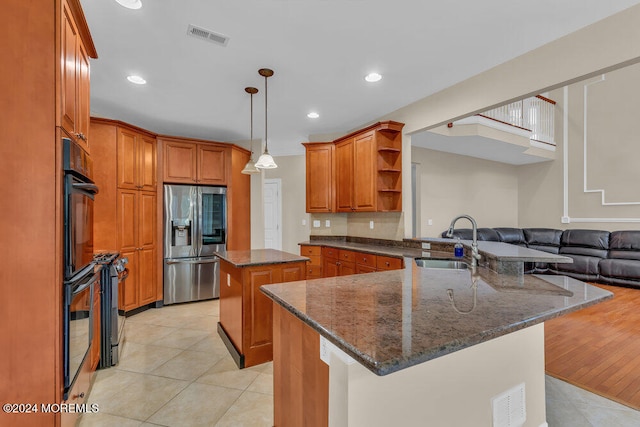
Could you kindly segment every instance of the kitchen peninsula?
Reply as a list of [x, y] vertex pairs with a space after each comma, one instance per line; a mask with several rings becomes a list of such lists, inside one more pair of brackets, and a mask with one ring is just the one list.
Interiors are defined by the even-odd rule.
[[[274, 353], [274, 422], [279, 426], [310, 424], [340, 426], [424, 425], [428, 419], [429, 425], [492, 425], [493, 420], [521, 421], [524, 426], [546, 426], [544, 379], [544, 321], [610, 298], [612, 293], [564, 276], [523, 275], [513, 268], [514, 274], [498, 273], [485, 267], [463, 269], [419, 267], [413, 258], [406, 257], [403, 270], [309, 280], [264, 286], [260, 289], [273, 300]], [[526, 260], [512, 257], [507, 262], [522, 262]]]

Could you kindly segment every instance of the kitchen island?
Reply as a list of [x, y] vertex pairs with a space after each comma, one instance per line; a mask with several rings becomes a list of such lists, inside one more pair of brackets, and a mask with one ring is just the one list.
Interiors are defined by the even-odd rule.
[[272, 317], [270, 300], [258, 290], [261, 286], [266, 284], [301, 280], [305, 278], [305, 264], [308, 258], [272, 249], [221, 251], [215, 254], [220, 257], [220, 320], [218, 324], [218, 332], [239, 368], [248, 367], [267, 362], [272, 360]]
[[310, 280], [264, 286], [260, 289], [274, 301], [274, 413], [276, 426], [301, 425], [364, 426], [413, 425], [492, 425], [493, 420], [522, 419], [525, 426], [545, 426], [544, 357], [544, 321], [610, 298], [612, 293], [567, 277], [499, 274], [485, 267], [466, 270], [418, 267], [413, 258], [405, 258], [405, 270]]

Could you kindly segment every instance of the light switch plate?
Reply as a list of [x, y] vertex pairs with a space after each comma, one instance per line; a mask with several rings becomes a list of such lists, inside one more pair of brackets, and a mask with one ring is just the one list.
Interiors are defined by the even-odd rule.
[[330, 227], [330, 220], [326, 219], [328, 220], [325, 220], [325, 227]]
[[431, 246], [429, 242], [423, 242], [422, 245], [422, 249], [431, 249]]
[[318, 228], [322, 225], [320, 225], [320, 220], [314, 220], [313, 222], [313, 226], [314, 228]]
[[374, 229], [374, 222], [372, 219], [369, 224], [370, 229]]

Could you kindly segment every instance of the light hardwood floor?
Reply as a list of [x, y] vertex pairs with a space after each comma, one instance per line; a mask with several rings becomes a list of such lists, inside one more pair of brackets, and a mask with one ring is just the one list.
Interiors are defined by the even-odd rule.
[[550, 375], [602, 395], [636, 409], [640, 409], [640, 289], [635, 289], [595, 284], [614, 293], [614, 298], [597, 305], [545, 322], [545, 345], [546, 371]]

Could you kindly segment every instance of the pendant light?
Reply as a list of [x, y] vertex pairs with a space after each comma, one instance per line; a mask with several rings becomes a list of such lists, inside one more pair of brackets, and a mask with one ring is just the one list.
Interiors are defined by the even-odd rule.
[[259, 158], [255, 165], [256, 168], [263, 169], [269, 169], [278, 168], [273, 158], [268, 151], [267, 126], [268, 121], [267, 118], [267, 79], [274, 74], [273, 70], [264, 68], [258, 71], [260, 75], [265, 78], [265, 148], [263, 154]]
[[246, 174], [255, 174], [261, 172], [256, 167], [253, 158], [253, 94], [258, 93], [258, 89], [253, 87], [247, 87], [244, 91], [250, 94], [251, 103], [250, 112], [250, 130], [251, 152], [250, 158], [249, 160], [241, 172], [241, 173]]

